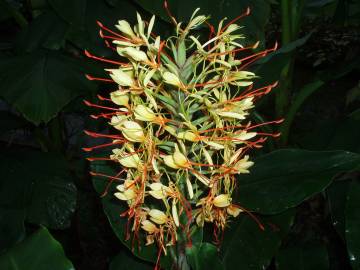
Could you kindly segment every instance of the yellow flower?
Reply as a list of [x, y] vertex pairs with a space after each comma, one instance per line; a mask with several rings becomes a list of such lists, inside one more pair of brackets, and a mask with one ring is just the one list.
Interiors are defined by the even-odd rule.
[[110, 72], [110, 77], [118, 84], [121, 86], [132, 86], [134, 85], [134, 81], [132, 77], [127, 73], [119, 69], [108, 69], [106, 70]]
[[229, 206], [230, 204], [231, 198], [229, 194], [221, 194], [217, 196], [216, 196], [213, 201], [213, 204], [217, 207], [223, 208]]
[[138, 49], [131, 47], [125, 47], [127, 48], [119, 49], [117, 50], [120, 55], [123, 55], [129, 57], [138, 62], [144, 62], [149, 61], [148, 57], [147, 57], [146, 53]]
[[137, 105], [134, 111], [135, 119], [142, 121], [147, 121], [151, 122], [155, 120], [156, 119], [156, 115], [155, 114], [152, 110], [147, 107], [143, 105]]
[[111, 92], [110, 95], [111, 100], [116, 104], [122, 106], [126, 106], [128, 105], [129, 97], [127, 93], [127, 92], [119, 90], [113, 92]]
[[178, 138], [181, 139], [190, 141], [194, 142], [198, 140], [198, 136], [194, 133], [190, 131], [186, 131], [184, 132], [179, 132], [177, 135]]
[[125, 20], [119, 20], [117, 25], [114, 26], [126, 36], [130, 37], [134, 37], [135, 35], [129, 23]]
[[179, 219], [177, 211], [177, 209], [176, 205], [175, 200], [173, 200], [172, 205], [172, 215], [174, 222], [177, 227], [179, 226]]
[[153, 183], [150, 185], [151, 191], [149, 191], [149, 193], [150, 195], [157, 199], [162, 199], [166, 198], [168, 193], [170, 192], [170, 188], [160, 183]]
[[128, 140], [132, 142], [142, 142], [146, 139], [145, 138], [142, 127], [136, 122], [132, 121], [124, 121], [121, 126], [120, 129], [121, 130], [124, 137]]
[[149, 215], [151, 220], [152, 221], [157, 224], [161, 225], [165, 223], [168, 219], [167, 215], [163, 212], [157, 209], [153, 209], [149, 211]]
[[113, 154], [111, 156], [110, 154], [110, 159], [115, 160], [116, 160], [122, 165], [125, 167], [130, 168], [139, 168], [141, 164], [141, 162], [139, 156], [135, 153], [128, 153], [123, 151], [119, 149], [114, 149], [112, 150]]
[[228, 206], [227, 209], [226, 208], [228, 214], [234, 217], [236, 217], [242, 212], [244, 211], [242, 210], [237, 206], [233, 204], [232, 204]]
[[177, 75], [174, 74], [170, 72], [164, 72], [163, 75], [162, 74], [165, 83], [176, 86], [181, 88], [182, 86], [182, 84], [180, 80]]
[[173, 155], [168, 155], [164, 157], [163, 158], [165, 164], [170, 167], [176, 169], [184, 168], [188, 168], [190, 164], [186, 157], [178, 150], [176, 150]]
[[154, 225], [151, 221], [147, 220], [145, 220], [141, 222], [142, 228], [142, 229], [146, 231], [147, 233], [152, 234], [158, 230], [158, 229], [155, 224]]
[[114, 194], [118, 199], [127, 201], [135, 199], [137, 195], [137, 189], [134, 184], [134, 181], [130, 180], [125, 180], [124, 184], [120, 185], [119, 185], [116, 187], [119, 192], [117, 192]]
[[248, 170], [252, 165], [253, 167], [254, 162], [250, 161], [247, 160], [249, 160], [249, 156], [247, 155], [245, 155], [244, 158], [237, 162], [233, 167], [233, 168], [237, 170], [237, 173], [249, 173], [249, 170]]

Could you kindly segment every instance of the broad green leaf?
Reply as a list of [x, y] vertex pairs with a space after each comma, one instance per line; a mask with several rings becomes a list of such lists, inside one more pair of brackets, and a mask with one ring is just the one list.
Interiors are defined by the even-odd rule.
[[335, 120], [330, 120], [324, 123], [316, 124], [315, 122], [316, 128], [312, 129], [310, 134], [299, 134], [300, 137], [295, 140], [303, 147], [313, 150], [321, 150], [334, 149], [350, 151], [360, 153], [360, 141], [357, 139], [360, 135], [360, 110], [357, 110], [352, 113], [343, 119]]
[[74, 270], [72, 263], [67, 259], [61, 246], [51, 235], [46, 228], [41, 228], [22, 242], [14, 247], [4, 254], [0, 256], [0, 269], [7, 270], [50, 270], [48, 269], [57, 270]]
[[[76, 1], [68, 0], [49, 0], [50, 5], [53, 7], [56, 13], [72, 26], [69, 30], [68, 37], [71, 41], [81, 48], [90, 50], [93, 53], [98, 54], [98, 56], [105, 56], [114, 55], [112, 50], [105, 47], [104, 42], [99, 35], [99, 27], [96, 22], [99, 21], [109, 28], [117, 32], [116, 28], [114, 26], [117, 22], [119, 20], [125, 19], [133, 23], [136, 21], [136, 9], [131, 1], [113, 1], [112, 5], [110, 5], [104, 0], [80, 0]], [[105, 31], [104, 35], [113, 35]]]
[[[225, 24], [245, 12], [248, 7], [251, 9], [251, 15], [238, 21], [237, 23], [245, 28], [241, 30], [247, 38], [246, 42], [251, 43], [259, 40], [264, 41], [264, 28], [268, 20], [270, 13], [270, 6], [268, 2], [263, 0], [251, 0], [235, 1], [237, 0], [221, 1], [213, 0], [199, 1], [185, 0], [181, 1], [169, 0], [168, 3], [170, 9], [174, 17], [179, 21], [188, 21], [196, 8], [200, 7], [198, 14], [209, 15], [211, 16], [211, 21], [216, 28], [219, 21], [227, 16], [228, 19]], [[144, 0], [136, 0], [143, 8], [169, 22], [171, 22], [163, 6], [163, 0], [148, 1]]]
[[334, 181], [326, 190], [326, 196], [332, 224], [335, 228], [337, 232], [342, 238], [345, 242], [345, 212], [348, 193], [350, 181]]
[[186, 248], [186, 254], [187, 260], [191, 266], [191, 269], [196, 270], [205, 270], [209, 269], [218, 270], [223, 270], [224, 268], [222, 263], [220, 259], [220, 255], [217, 249], [217, 247], [209, 243], [203, 243], [195, 245]]
[[124, 250], [112, 259], [110, 265], [109, 270], [124, 270], [122, 269], [131, 270], [153, 270], [154, 266], [143, 261], [137, 258], [128, 251]]
[[320, 244], [311, 244], [301, 247], [293, 247], [285, 249], [281, 249], [279, 253], [276, 257], [277, 270], [329, 270], [329, 263], [327, 250], [325, 246]]
[[347, 198], [347, 202], [345, 216], [345, 221], [346, 227], [345, 232], [346, 242], [348, 250], [349, 259], [353, 269], [360, 269], [360, 241], [359, 243], [360, 235], [360, 226], [359, 228], [360, 220], [360, 210], [359, 212], [360, 204], [360, 184], [358, 181], [354, 181], [350, 184]]
[[263, 58], [259, 60], [253, 65], [252, 70], [256, 75], [260, 77], [255, 83], [260, 86], [271, 84], [279, 80], [281, 73], [283, 69], [288, 63], [296, 49], [304, 45], [310, 37], [311, 33], [282, 47], [276, 51]]
[[43, 122], [47, 122], [51, 119], [68, 103], [77, 96], [86, 94], [95, 89], [96, 84], [88, 82], [84, 76], [85, 70], [81, 61], [73, 58], [68, 57], [52, 51], [41, 50], [22, 56], [18, 56], [6, 61], [2, 61], [0, 65], [0, 82], [2, 86], [0, 90], [0, 95], [20, 112], [24, 115], [24, 117], [35, 124]]
[[306, 100], [308, 98], [314, 93], [321, 88], [324, 84], [325, 83], [321, 80], [317, 79], [312, 82], [305, 85], [299, 90], [292, 103], [291, 106], [286, 115], [284, 123], [280, 126], [280, 131], [282, 135], [281, 140], [287, 141], [289, 134], [291, 126], [295, 118], [296, 114]]
[[246, 214], [242, 214], [237, 220], [229, 224], [229, 227], [225, 234], [224, 240], [222, 244], [223, 263], [226, 270], [236, 269], [247, 270], [260, 270], [267, 269], [273, 257], [279, 248], [282, 240], [289, 230], [293, 222], [294, 214], [295, 210], [291, 209], [281, 214], [270, 216], [259, 216], [257, 217], [264, 227], [263, 231], [259, 226], [251, 217]]
[[2, 181], [0, 188], [0, 208], [2, 212], [4, 209], [18, 211], [24, 211], [24, 215], [18, 215], [18, 223], [23, 222], [24, 218], [29, 222], [38, 224], [42, 224], [55, 229], [62, 229], [70, 226], [70, 219], [75, 210], [76, 204], [76, 189], [66, 161], [62, 156], [58, 156], [54, 154], [31, 151], [19, 150], [8, 151], [4, 150], [0, 155], [0, 177]]
[[255, 165], [250, 170], [250, 174], [246, 175], [240, 174], [238, 178], [238, 191], [235, 200], [239, 201], [240, 205], [248, 209], [265, 214], [279, 213], [289, 208], [296, 206], [306, 199], [323, 190], [331, 183], [333, 177], [338, 173], [353, 169], [360, 161], [360, 155], [354, 153], [342, 151], [332, 151], [316, 152], [304, 150], [290, 149], [285, 149], [272, 152], [255, 160]]
[[68, 24], [63, 20], [55, 13], [51, 9], [41, 14], [37, 17], [24, 29], [20, 33], [16, 41], [15, 45], [17, 50], [21, 51], [30, 52], [35, 50], [39, 48], [43, 48], [57, 50], [61, 48], [64, 45], [66, 33], [68, 29]]
[[[115, 181], [109, 185], [109, 180], [103, 177], [95, 176], [93, 178], [93, 182], [95, 189], [102, 197], [102, 202], [105, 213], [115, 234], [127, 248], [133, 252], [139, 258], [149, 262], [155, 263], [158, 255], [158, 249], [156, 245], [152, 245], [144, 246], [145, 240], [141, 236], [140, 240], [141, 249], [136, 248], [138, 244], [135, 240], [134, 244], [131, 237], [129, 240], [125, 240], [126, 232], [127, 217], [121, 217], [120, 215], [128, 209], [127, 204], [117, 199], [113, 195], [119, 182]], [[115, 175], [119, 172], [108, 163], [102, 162], [92, 162], [91, 171], [108, 175]], [[162, 256], [160, 263], [165, 268], [170, 268], [171, 264], [171, 259], [169, 255], [167, 256]]]

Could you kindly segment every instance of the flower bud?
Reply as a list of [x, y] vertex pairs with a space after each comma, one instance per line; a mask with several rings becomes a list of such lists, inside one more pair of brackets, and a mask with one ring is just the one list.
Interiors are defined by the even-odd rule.
[[152, 110], [147, 107], [146, 107], [143, 105], [137, 105], [134, 111], [135, 119], [142, 121], [148, 121], [150, 122], [155, 120], [156, 119], [156, 115], [155, 114]]
[[165, 83], [179, 87], [182, 87], [182, 84], [179, 78], [174, 74], [170, 72], [164, 72], [163, 77], [163, 78], [165, 82]]
[[115, 25], [117, 29], [125, 35], [125, 36], [130, 37], [134, 37], [135, 35], [129, 23], [125, 20], [119, 20], [117, 25]]
[[132, 86], [134, 83], [133, 78], [127, 73], [126, 73], [119, 69], [109, 69], [106, 71], [110, 71], [110, 76], [115, 82], [121, 86]]
[[118, 90], [110, 93], [110, 97], [112, 101], [113, 102], [118, 105], [123, 106], [124, 106], [128, 105], [129, 97], [127, 93], [127, 92], [122, 91]]
[[178, 216], [176, 204], [174, 200], [173, 199], [172, 206], [172, 215], [174, 222], [177, 227], [179, 227], [180, 223], [179, 225], [179, 218]]
[[228, 206], [227, 209], [227, 213], [232, 216], [235, 217], [236, 217], [242, 212], [244, 211], [240, 209], [240, 208], [233, 204], [232, 204]]
[[127, 47], [123, 49], [121, 49], [119, 50], [120, 54], [122, 54], [133, 59], [134, 60], [138, 62], [142, 62], [149, 61], [147, 56], [146, 53], [140, 50], [136, 49], [132, 47]]
[[150, 219], [155, 223], [160, 225], [165, 223], [166, 222], [168, 218], [166, 214], [163, 212], [157, 209], [151, 209], [149, 213]]
[[128, 140], [132, 142], [142, 142], [146, 139], [145, 138], [142, 127], [136, 122], [132, 121], [124, 121], [121, 128], [122, 133], [124, 137]]
[[177, 135], [178, 138], [181, 139], [190, 141], [194, 142], [198, 140], [198, 136], [194, 133], [190, 131], [186, 131], [184, 132], [179, 132]]
[[221, 194], [217, 196], [216, 196], [213, 201], [213, 203], [216, 207], [220, 207], [221, 208], [226, 207], [230, 205], [231, 198], [230, 198], [229, 194]]
[[244, 158], [239, 161], [234, 165], [234, 169], [238, 170], [237, 171], [237, 173], [249, 173], [249, 168], [254, 165], [254, 162], [250, 161], [248, 161], [249, 157], [248, 155], [245, 155]]
[[158, 228], [157, 228], [155, 224], [154, 225], [151, 221], [147, 220], [145, 220], [141, 222], [142, 228], [144, 230], [150, 234], [152, 234], [157, 231]]

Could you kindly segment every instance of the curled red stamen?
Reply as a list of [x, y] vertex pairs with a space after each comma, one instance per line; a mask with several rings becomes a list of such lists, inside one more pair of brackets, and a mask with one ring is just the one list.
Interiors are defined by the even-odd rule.
[[238, 16], [232, 20], [221, 29], [220, 33], [224, 32], [231, 24], [233, 24], [240, 19], [246, 16], [250, 15], [251, 11], [250, 7], [247, 7], [246, 11], [242, 14]]

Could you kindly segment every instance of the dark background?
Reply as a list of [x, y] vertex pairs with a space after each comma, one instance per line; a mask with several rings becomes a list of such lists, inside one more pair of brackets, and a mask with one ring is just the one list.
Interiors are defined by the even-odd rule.
[[[162, 35], [169, 35], [173, 29], [160, 1], [132, 0], [0, 0], [0, 253], [0, 267], [11, 257], [21, 262], [45, 253], [47, 240], [30, 238], [45, 226], [52, 235], [44, 235], [46, 239], [53, 237], [61, 243], [67, 257], [77, 269], [97, 270], [110, 269], [144, 269], [150, 266], [134, 258], [115, 235], [103, 210], [100, 198], [94, 189], [89, 173], [90, 167], [81, 148], [102, 142], [85, 136], [82, 130], [105, 131], [105, 123], [88, 116], [97, 112], [83, 105], [83, 98], [97, 103], [96, 94], [107, 95], [110, 86], [87, 80], [83, 74], [104, 77], [104, 63], [87, 58], [84, 54], [85, 49], [95, 55], [112, 59], [118, 58], [99, 36], [98, 20], [112, 29], [117, 20], [125, 19], [134, 24], [137, 10], [148, 20], [153, 13], [157, 16], [155, 31]], [[255, 226], [243, 228], [248, 234], [232, 234], [239, 242], [233, 246], [233, 258], [224, 254], [226, 269], [314, 269], [360, 269], [360, 217], [358, 211], [360, 204], [359, 162], [360, 144], [360, 75], [360, 2], [355, 0], [239, 0], [211, 1], [169, 0], [170, 10], [180, 20], [186, 21], [197, 6], [201, 8], [201, 14], [210, 14], [212, 23], [216, 24], [222, 17], [235, 18], [250, 5], [252, 15], [238, 22], [245, 26], [242, 30], [247, 37], [245, 44], [261, 41], [259, 50], [272, 47], [277, 40], [280, 49], [249, 67], [260, 77], [255, 84], [262, 86], [279, 81], [279, 86], [258, 104], [253, 116], [255, 123], [271, 119], [285, 118], [285, 123], [264, 132], [282, 131], [282, 137], [268, 142], [264, 148], [253, 154], [259, 156], [285, 148], [295, 149], [292, 155], [280, 151], [277, 166], [285, 173], [283, 184], [291, 187], [290, 180], [305, 181], [298, 189], [305, 195], [295, 202], [288, 201], [282, 210], [293, 208], [293, 221], [287, 233], [271, 245], [259, 236]], [[59, 255], [52, 266], [41, 263], [43, 268], [28, 265], [21, 269], [57, 269], [65, 259]], [[347, 160], [347, 151], [352, 152], [355, 161], [344, 169], [331, 171], [332, 166]], [[237, 253], [254, 258], [255, 264], [251, 260], [231, 263]], [[327, 179], [321, 184], [312, 184], [322, 177], [328, 169]], [[285, 194], [273, 192], [269, 196], [275, 200]], [[261, 214], [280, 214], [280, 210], [268, 211]], [[297, 166], [297, 176], [285, 174], [293, 170]], [[252, 232], [259, 242], [253, 242], [249, 236]], [[301, 149], [312, 150], [314, 154], [304, 154]], [[255, 250], [252, 255], [243, 250]], [[290, 164], [287, 155], [295, 160]], [[208, 33], [204, 27], [199, 33]], [[306, 177], [314, 182], [305, 182]], [[263, 200], [255, 196], [253, 200]]]

